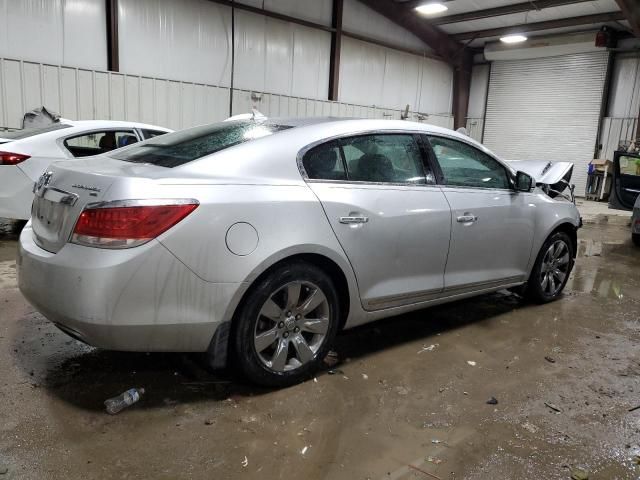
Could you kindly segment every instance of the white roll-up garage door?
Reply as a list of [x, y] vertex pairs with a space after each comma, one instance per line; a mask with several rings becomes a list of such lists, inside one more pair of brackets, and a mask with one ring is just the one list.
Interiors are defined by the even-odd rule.
[[485, 122], [484, 144], [505, 160], [531, 160], [570, 161], [575, 164], [572, 181], [576, 186], [576, 195], [584, 197], [588, 164], [594, 157], [608, 62], [608, 52], [593, 52], [523, 60], [498, 61], [492, 62]]

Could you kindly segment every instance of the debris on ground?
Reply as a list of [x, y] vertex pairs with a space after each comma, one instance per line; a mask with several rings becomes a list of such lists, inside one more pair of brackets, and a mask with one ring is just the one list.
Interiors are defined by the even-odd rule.
[[214, 420], [210, 419], [206, 419], [204, 422], [205, 425], [212, 425], [216, 422]]
[[301, 450], [301, 454], [304, 455], [305, 455], [305, 454], [307, 451], [309, 447], [307, 446], [306, 446]]
[[334, 375], [338, 374], [342, 375], [345, 373], [342, 370], [338, 369], [331, 369], [330, 371], [329, 369], [327, 373], [330, 375]]
[[466, 363], [471, 366], [476, 366], [476, 362], [474, 361], [467, 361]]
[[426, 461], [434, 464], [437, 465], [441, 464], [443, 461], [442, 459], [435, 457], [430, 456], [426, 458]]
[[498, 400], [495, 397], [491, 396], [489, 400], [486, 401], [486, 404], [492, 405], [496, 405], [498, 404]]
[[635, 455], [632, 459], [633, 463], [640, 465], [640, 455]]
[[339, 363], [339, 360], [337, 352], [333, 351], [329, 351], [325, 357], [324, 359], [324, 363], [329, 367], [333, 367]]
[[114, 415], [137, 402], [138, 402], [145, 392], [144, 388], [131, 388], [118, 396], [105, 400], [104, 404], [106, 408], [107, 413]]
[[408, 466], [409, 468], [419, 472], [436, 479], [439, 480], [441, 480], [441, 478], [424, 470], [410, 464]]
[[549, 356], [545, 356], [544, 359], [550, 363], [555, 363], [556, 361], [553, 357]]
[[399, 395], [405, 396], [409, 394], [409, 389], [403, 386], [399, 386], [395, 387], [395, 392]]
[[523, 428], [531, 433], [537, 433], [538, 429], [535, 425], [529, 422], [526, 422], [522, 424], [522, 426]]
[[629, 409], [628, 408], [628, 412], [632, 412], [636, 410], [640, 409], [640, 405], [633, 407]]
[[588, 472], [586, 470], [579, 468], [572, 468], [571, 471], [571, 480], [588, 480], [589, 476]]
[[558, 407], [553, 404], [548, 402], [544, 402], [545, 407], [546, 406], [557, 413], [562, 413], [562, 410]]
[[428, 346], [423, 346], [423, 348], [417, 352], [419, 354], [425, 352], [429, 352], [434, 350], [440, 345], [438, 344], [432, 344]]
[[245, 456], [243, 462], [242, 460], [242, 465], [243, 467], [247, 467], [248, 465], [248, 460], [247, 456]]
[[364, 380], [367, 380], [369, 378], [368, 375], [363, 373], [362, 376]]

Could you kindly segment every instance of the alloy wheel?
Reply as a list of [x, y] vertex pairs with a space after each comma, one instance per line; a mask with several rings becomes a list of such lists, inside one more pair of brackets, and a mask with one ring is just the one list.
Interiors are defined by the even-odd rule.
[[325, 340], [330, 326], [330, 313], [329, 302], [320, 287], [308, 281], [295, 281], [286, 284], [271, 294], [260, 310], [254, 332], [254, 347], [258, 357], [265, 366], [274, 371], [281, 372], [294, 370], [314, 359]]
[[540, 271], [540, 286], [545, 295], [552, 297], [556, 295], [561, 289], [569, 272], [570, 262], [570, 250], [567, 244], [562, 240], [556, 240], [548, 249], [544, 255]]

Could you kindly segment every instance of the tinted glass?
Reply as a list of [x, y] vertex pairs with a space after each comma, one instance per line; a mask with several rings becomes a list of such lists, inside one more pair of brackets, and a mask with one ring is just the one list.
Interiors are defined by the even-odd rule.
[[347, 179], [342, 160], [340, 156], [340, 150], [337, 142], [330, 142], [315, 147], [307, 152], [303, 159], [303, 165], [308, 177], [311, 179], [334, 180], [345, 180]]
[[429, 137], [430, 141], [443, 174], [445, 185], [472, 187], [491, 188], [499, 188], [506, 189], [510, 187], [506, 170], [500, 163], [466, 143], [442, 137]]
[[195, 160], [230, 147], [255, 139], [273, 134], [279, 131], [290, 128], [290, 126], [256, 122], [252, 121], [233, 121], [201, 126], [160, 136], [115, 154], [113, 158], [135, 163], [145, 163], [170, 168], [182, 165]]
[[142, 132], [145, 139], [148, 139], [163, 135], [168, 133], [170, 132], [167, 132], [155, 130], [142, 129]]
[[74, 157], [82, 157], [102, 154], [126, 146], [139, 142], [132, 129], [128, 130], [113, 131], [109, 131], [95, 131], [90, 133], [69, 138], [64, 141], [65, 147], [71, 152]]
[[381, 183], [409, 183], [422, 184], [426, 183], [422, 161], [422, 156], [419, 148], [412, 134], [382, 134], [380, 135], [364, 135], [341, 140], [341, 142], [348, 173], [348, 179], [354, 181], [363, 181]]
[[41, 134], [63, 129], [72, 127], [71, 125], [59, 123], [54, 124], [40, 128], [27, 129], [19, 130], [11, 132], [0, 132], [0, 138], [2, 138], [14, 140], [18, 140]]

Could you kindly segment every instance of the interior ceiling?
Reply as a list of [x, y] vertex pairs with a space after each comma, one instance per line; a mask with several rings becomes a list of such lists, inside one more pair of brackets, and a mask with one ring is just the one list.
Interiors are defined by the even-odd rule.
[[[499, 39], [504, 34], [525, 31], [527, 36], [531, 38], [546, 35], [598, 29], [605, 25], [619, 31], [630, 32], [631, 28], [629, 23], [623, 16], [617, 0], [522, 0], [438, 0], [447, 4], [448, 10], [442, 14], [427, 17], [414, 13], [424, 22], [433, 25], [460, 43], [473, 47], [482, 47], [485, 43]], [[433, 0], [391, 0], [403, 8], [411, 9], [422, 3], [428, 3]], [[564, 20], [575, 25], [556, 25], [552, 24], [532, 25], [541, 22], [552, 22], [558, 20]], [[498, 15], [487, 16], [477, 13], [504, 7]], [[517, 13], [504, 13], [504, 8], [519, 6]], [[486, 18], [464, 19], [457, 16], [472, 13], [477, 17]], [[611, 14], [611, 20], [605, 22], [602, 15]], [[509, 29], [496, 35], [495, 29]], [[586, 17], [582, 20], [573, 20], [577, 17]]]

